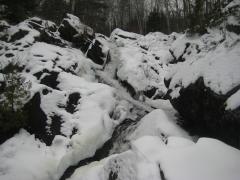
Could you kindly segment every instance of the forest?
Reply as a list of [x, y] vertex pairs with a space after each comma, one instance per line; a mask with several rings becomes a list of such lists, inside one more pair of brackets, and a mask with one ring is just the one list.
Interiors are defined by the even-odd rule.
[[85, 23], [91, 26], [98, 32], [108, 35], [117, 27], [124, 30], [142, 34], [146, 34], [149, 32], [160, 31], [168, 34], [172, 32], [182, 32], [188, 28], [194, 30], [194, 27], [199, 26], [197, 31], [204, 31], [204, 27], [210, 26], [214, 18], [222, 17], [221, 9], [232, 0], [25, 0], [20, 2], [17, 0], [0, 0], [1, 8], [1, 16], [10, 20], [13, 24], [21, 21], [27, 17], [33, 16], [37, 16], [51, 20], [57, 23], [59, 23], [66, 13], [70, 13], [76, 15]]

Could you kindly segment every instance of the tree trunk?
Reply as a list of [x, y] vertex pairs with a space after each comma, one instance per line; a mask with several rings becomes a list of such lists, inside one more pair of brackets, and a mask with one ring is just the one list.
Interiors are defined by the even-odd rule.
[[170, 19], [169, 8], [169, 1], [168, 0], [164, 0], [165, 10], [166, 8], [166, 14], [167, 28], [167, 33], [170, 33], [170, 22], [169, 17]]
[[76, 1], [77, 0], [71, 0], [70, 4], [71, 2], [71, 13], [74, 14], [75, 13]]

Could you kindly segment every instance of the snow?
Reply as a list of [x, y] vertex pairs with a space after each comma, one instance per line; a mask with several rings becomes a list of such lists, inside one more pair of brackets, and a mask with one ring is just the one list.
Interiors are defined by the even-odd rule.
[[[221, 180], [228, 179], [235, 180], [239, 179], [240, 175], [238, 169], [240, 161], [239, 151], [219, 141], [205, 138], [201, 138], [196, 144], [187, 142], [183, 139], [182, 145], [169, 145], [165, 145], [159, 142], [162, 140], [155, 137], [144, 137], [134, 142], [134, 147], [142, 154], [150, 160], [154, 162], [159, 163], [162, 170], [166, 179], [179, 180], [191, 180], [193, 179], [200, 180], [204, 179], [209, 180]], [[181, 139], [178, 139], [177, 143], [181, 142]], [[146, 142], [149, 146], [145, 147]]]
[[227, 179], [232, 180], [237, 180], [240, 176], [238, 168], [239, 166], [239, 151], [235, 149], [230, 147], [219, 141], [211, 139], [201, 138], [195, 145], [184, 147], [186, 148], [181, 147], [177, 149], [169, 148], [164, 150], [161, 156], [160, 163], [165, 173], [166, 178], [174, 180], [189, 180], [193, 179], [200, 180], [204, 179], [207, 180], [223, 180]]
[[[120, 55], [119, 60], [120, 58], [121, 63], [119, 66], [117, 74], [120, 79], [121, 77], [121, 80], [125, 80], [131, 84], [137, 91], [141, 91], [146, 90], [150, 87], [154, 86], [160, 86], [160, 88], [163, 92], [167, 92], [163, 83], [164, 72], [156, 62], [155, 60], [149, 59], [149, 56], [147, 56], [141, 53], [138, 48], [132, 48], [126, 47], [120, 49]], [[155, 72], [153, 69], [151, 68], [155, 68]], [[149, 63], [144, 63], [144, 62], [148, 62]]]
[[149, 52], [155, 57], [159, 58], [158, 62], [159, 61], [164, 64], [168, 64], [171, 59], [171, 55], [169, 51], [169, 49], [171, 46], [180, 35], [181, 34], [173, 33], [169, 35], [166, 35], [160, 32], [152, 32], [145, 35], [145, 36], [138, 39], [137, 44], [141, 47], [148, 49], [148, 53]]
[[0, 161], [2, 162], [0, 165], [0, 179], [5, 180], [13, 180], [17, 179], [22, 180], [30, 180], [34, 179], [39, 180], [47, 180], [52, 179], [56, 161], [54, 156], [51, 155], [50, 150], [46, 145], [37, 140], [35, 140], [34, 136], [30, 134], [23, 130], [12, 138], [0, 146]]
[[[108, 157], [98, 162], [94, 162], [90, 164], [77, 169], [70, 179], [71, 180], [83, 179], [90, 180], [102, 180], [107, 179], [110, 177], [116, 177], [120, 180], [141, 179], [151, 179], [155, 180], [163, 178], [163, 175], [166, 179], [179, 180], [191, 180], [193, 179], [200, 180], [204, 179], [209, 180], [223, 180], [227, 179], [232, 180], [239, 180], [240, 174], [238, 169], [240, 161], [240, 152], [237, 150], [217, 140], [206, 138], [201, 138], [196, 144], [190, 140], [180, 137], [169, 137], [166, 145], [162, 140], [162, 139], [156, 136], [144, 136], [131, 143], [131, 149], [120, 154], [116, 154]], [[162, 172], [160, 176], [160, 171]]]
[[[219, 94], [225, 94], [235, 87], [240, 84], [240, 74], [239, 70], [240, 66], [239, 57], [239, 43], [234, 44], [235, 40], [230, 40], [230, 35], [227, 40], [214, 47], [213, 51], [207, 51], [203, 49], [207, 46], [203, 47], [200, 42], [199, 48], [204, 50], [196, 56], [194, 54], [187, 57], [184, 63], [179, 63], [171, 69], [170, 73], [167, 76], [167, 80], [170, 76], [171, 80], [170, 86], [169, 88], [173, 90], [171, 94], [172, 97], [175, 98], [179, 96], [180, 87], [187, 87], [201, 77], [203, 78], [205, 86], [208, 87], [216, 93]], [[181, 47], [180, 45], [185, 43], [187, 39], [179, 40], [178, 45], [174, 45], [174, 47]], [[177, 56], [181, 54], [183, 50], [179, 50], [179, 49], [174, 51]], [[189, 43], [192, 40], [188, 39]]]
[[111, 89], [110, 87], [104, 84], [94, 82], [90, 82], [86, 80], [86, 79], [69, 73], [63, 72], [64, 73], [60, 73], [57, 80], [59, 81], [58, 88], [62, 89], [60, 90], [71, 91], [76, 91], [76, 90], [80, 92], [84, 95], [93, 94], [94, 92], [98, 92], [100, 93], [102, 89]]
[[[169, 100], [159, 99], [154, 100], [146, 98], [145, 102], [152, 107], [156, 108], [154, 109], [170, 110], [175, 111]], [[177, 112], [173, 112], [173, 114], [175, 113]]]
[[[110, 112], [112, 111], [115, 106], [114, 91], [113, 89], [106, 85], [95, 83], [88, 82], [82, 78], [72, 75], [68, 73], [61, 73], [59, 76], [60, 83], [58, 87], [62, 90], [75, 91], [80, 93], [82, 97], [81, 98], [74, 114], [70, 115], [68, 114], [63, 120], [66, 122], [71, 122], [75, 127], [78, 131], [71, 139], [70, 143], [72, 148], [66, 155], [64, 155], [58, 167], [58, 170], [56, 176], [60, 177], [67, 167], [74, 165], [83, 159], [93, 156], [96, 150], [102, 146], [111, 136], [112, 133], [115, 126], [115, 122], [109, 117]], [[63, 123], [63, 129], [67, 129], [70, 125], [67, 123]]]
[[9, 26], [8, 22], [4, 21], [6, 20], [1, 20], [0, 22], [0, 26], [4, 26], [8, 27]]
[[172, 136], [168, 137], [168, 138], [166, 143], [168, 147], [175, 148], [186, 147], [192, 145], [194, 145], [194, 142], [189, 139], [187, 139], [180, 137], [175, 136]]
[[164, 84], [164, 78], [167, 74], [168, 70], [167, 64], [170, 60], [171, 55], [168, 49], [175, 39], [177, 35], [173, 33], [173, 34], [168, 36], [161, 33], [151, 33], [145, 36], [138, 35], [133, 33], [126, 32], [119, 29], [115, 29], [112, 33], [110, 37], [110, 41], [116, 46], [110, 46], [111, 60], [116, 63], [110, 62], [105, 69], [111, 71], [113, 75], [115, 73], [113, 69], [116, 69], [117, 76], [121, 81], [125, 81], [129, 83], [134, 89], [137, 93], [140, 92], [149, 90], [153, 88], [158, 89], [158, 94], [164, 95], [167, 90]]
[[231, 25], [235, 25], [235, 26], [239, 25], [239, 20], [234, 16], [229, 16], [227, 20], [227, 24]]
[[223, 11], [226, 11], [234, 7], [239, 7], [240, 3], [239, 0], [234, 0], [228, 4], [224, 9]]
[[28, 21], [25, 21], [15, 26], [13, 26], [9, 28], [8, 27], [8, 32], [6, 32], [10, 35], [9, 38], [20, 30], [23, 30], [28, 32], [28, 33], [25, 37], [20, 39], [14, 42], [17, 43], [21, 43], [26, 45], [30, 43], [30, 44], [34, 42], [34, 37], [37, 37], [41, 34], [38, 31], [33, 29], [28, 26]]
[[234, 110], [240, 107], [240, 90], [238, 90], [238, 91], [227, 99], [226, 104], [226, 108], [224, 109], [229, 110]]
[[114, 30], [113, 31], [110, 36], [110, 40], [116, 42], [117, 45], [121, 46], [125, 44], [130, 44], [134, 43], [134, 41], [143, 36], [135, 33], [124, 31], [118, 28]]
[[167, 112], [160, 109], [156, 109], [141, 119], [140, 123], [137, 128], [130, 137], [131, 140], [139, 138], [143, 136], [149, 135], [153, 136], [157, 136], [163, 139], [164, 140], [169, 136], [176, 136], [190, 138], [187, 133], [180, 128], [173, 119]]
[[[25, 69], [29, 69], [31, 74], [33, 74], [40, 71], [44, 69], [51, 71], [59, 72], [63, 71], [62, 69], [68, 70], [66, 69], [68, 69], [80, 75], [82, 74], [86, 75], [87, 74], [91, 74], [92, 70], [91, 71], [90, 65], [92, 64], [90, 60], [86, 58], [80, 50], [68, 48], [63, 48], [53, 45], [48, 44], [46, 43], [38, 42], [33, 45], [18, 62], [25, 63], [25, 65], [27, 60], [27, 64]], [[73, 66], [77, 66], [74, 70]]]
[[95, 37], [96, 35], [95, 39], [101, 43], [103, 45], [101, 46], [103, 54], [107, 54], [109, 50], [110, 43], [109, 42], [109, 38], [101, 34], [97, 33], [95, 33]]

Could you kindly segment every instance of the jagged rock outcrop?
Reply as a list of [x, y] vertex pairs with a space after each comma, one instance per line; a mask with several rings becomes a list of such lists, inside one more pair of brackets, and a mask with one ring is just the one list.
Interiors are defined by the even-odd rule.
[[[220, 27], [220, 30], [209, 31], [209, 33], [202, 36], [197, 39], [193, 39], [187, 35], [185, 35], [175, 41], [170, 50], [174, 60], [171, 62], [175, 64], [165, 80], [165, 85], [169, 88], [168, 92], [171, 102], [175, 109], [179, 112], [183, 119], [182, 122], [187, 129], [194, 134], [212, 137], [220, 139], [236, 147], [240, 146], [239, 142], [240, 138], [238, 131], [240, 130], [239, 115], [239, 108], [240, 104], [239, 98], [237, 95], [240, 88], [240, 75], [239, 70], [240, 66], [239, 57], [239, 51], [240, 47], [238, 42], [239, 38], [237, 34], [227, 31], [223, 34]], [[235, 39], [231, 39], [234, 35]], [[234, 101], [232, 97], [236, 98]]]
[[72, 42], [74, 47], [79, 48], [85, 53], [87, 57], [93, 60], [96, 64], [103, 65], [105, 62], [107, 57], [107, 53], [109, 53], [103, 48], [107, 48], [104, 43], [106, 43], [103, 41], [107, 41], [107, 39], [104, 35], [96, 34], [95, 33], [92, 28], [82, 23], [79, 18], [70, 14], [67, 14], [65, 18], [63, 20], [58, 30], [60, 32], [60, 36], [64, 39], [68, 41]]

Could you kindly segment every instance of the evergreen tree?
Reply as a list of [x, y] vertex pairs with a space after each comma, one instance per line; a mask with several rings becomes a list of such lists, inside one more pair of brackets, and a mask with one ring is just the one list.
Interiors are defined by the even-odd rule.
[[11, 64], [4, 69], [3, 76], [4, 81], [1, 89], [2, 91], [0, 95], [0, 132], [5, 133], [12, 131], [18, 130], [20, 128], [24, 127], [27, 123], [27, 114], [25, 110], [24, 109], [24, 105], [26, 101], [30, 96], [30, 94], [29, 90], [31, 86], [31, 84], [27, 82], [25, 82], [25, 80], [20, 74], [18, 71], [18, 66], [16, 65]]

